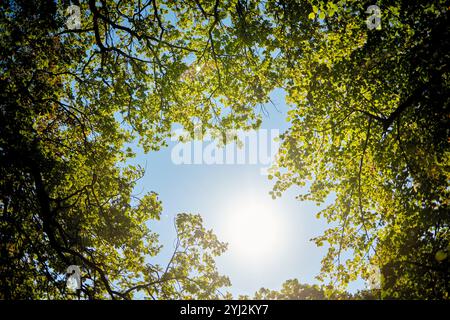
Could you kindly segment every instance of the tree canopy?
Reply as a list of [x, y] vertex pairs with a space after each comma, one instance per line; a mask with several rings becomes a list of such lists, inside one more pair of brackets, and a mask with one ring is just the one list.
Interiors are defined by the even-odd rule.
[[[381, 28], [369, 29], [366, 23], [370, 1], [268, 0], [263, 2], [239, 0], [53, 1], [10, 0], [0, 3], [0, 93], [0, 274], [1, 298], [68, 298], [64, 275], [69, 265], [83, 265], [83, 284], [80, 294], [87, 298], [133, 298], [138, 293], [153, 299], [186, 298], [220, 298], [219, 289], [230, 284], [227, 277], [219, 274], [213, 259], [225, 251], [227, 246], [202, 226], [201, 216], [181, 212], [174, 223], [178, 236], [172, 258], [165, 267], [150, 262], [160, 250], [157, 234], [151, 231], [152, 220], [159, 220], [162, 205], [155, 191], [138, 198], [132, 191], [144, 169], [126, 164], [135, 151], [125, 146], [136, 139], [146, 152], [156, 152], [165, 145], [175, 123], [192, 132], [200, 120], [203, 130], [214, 129], [219, 140], [231, 129], [257, 129], [261, 123], [261, 108], [270, 101], [269, 94], [275, 87], [285, 89], [291, 108], [288, 117], [290, 128], [282, 134], [279, 156], [268, 178], [275, 181], [272, 196], [276, 197], [292, 186], [306, 186], [308, 191], [297, 198], [321, 203], [333, 197], [332, 204], [318, 214], [330, 223], [330, 229], [314, 239], [318, 246], [329, 245], [318, 279], [328, 283], [324, 290], [289, 281], [281, 293], [259, 292], [263, 296], [286, 298], [311, 289], [310, 298], [320, 298], [342, 292], [350, 281], [370, 277], [368, 265], [381, 269], [381, 298], [449, 298], [449, 219], [449, 54], [448, 1], [376, 1], [381, 10]], [[68, 28], [66, 10], [70, 4], [79, 7], [81, 25]], [[345, 262], [341, 258], [344, 252], [352, 254]]]
[[346, 292], [338, 292], [331, 287], [315, 285], [303, 284], [298, 281], [298, 279], [291, 279], [286, 281], [282, 284], [282, 288], [278, 291], [264, 288], [262, 288], [256, 292], [253, 297], [245, 296], [240, 296], [241, 299], [273, 300], [376, 300], [380, 298], [380, 290], [360, 290], [353, 294]]
[[[348, 6], [324, 6], [320, 8], [325, 16], [322, 22], [315, 17], [313, 23], [320, 24], [312, 40], [306, 39], [297, 55], [291, 51], [296, 48], [290, 36], [284, 34], [287, 45], [281, 52], [286, 55], [285, 66], [287, 98], [296, 106], [288, 115], [293, 126], [284, 134], [279, 161], [279, 169], [275, 170], [275, 195], [292, 185], [304, 185], [311, 182], [306, 193], [298, 196], [300, 200], [310, 200], [321, 203], [330, 195], [335, 196], [334, 203], [318, 214], [336, 225], [314, 240], [318, 246], [327, 241], [330, 246], [322, 264], [320, 279], [329, 278], [335, 285], [344, 286], [359, 276], [368, 277], [367, 266], [371, 264], [381, 268], [384, 296], [392, 298], [448, 298], [449, 286], [449, 265], [447, 255], [449, 248], [449, 81], [449, 48], [448, 7], [444, 1], [435, 1], [415, 3], [404, 1], [384, 1], [379, 3], [383, 10], [381, 30], [369, 30], [360, 17], [369, 4], [362, 2], [346, 2]], [[341, 253], [352, 252], [352, 259], [341, 261]], [[302, 19], [308, 19], [305, 11]]]

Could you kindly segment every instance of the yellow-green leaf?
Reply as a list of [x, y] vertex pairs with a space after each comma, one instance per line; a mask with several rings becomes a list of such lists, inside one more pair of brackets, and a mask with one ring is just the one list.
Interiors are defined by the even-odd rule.
[[437, 251], [435, 255], [435, 259], [440, 262], [441, 261], [445, 260], [447, 257], [447, 253], [441, 250]]

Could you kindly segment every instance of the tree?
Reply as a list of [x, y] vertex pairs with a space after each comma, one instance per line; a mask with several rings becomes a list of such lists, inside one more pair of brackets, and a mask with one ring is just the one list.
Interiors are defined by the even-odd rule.
[[[259, 289], [255, 294], [253, 298], [257, 300], [263, 299], [274, 300], [376, 300], [380, 298], [379, 294], [379, 290], [372, 290], [370, 289], [360, 290], [353, 294], [344, 291], [342, 292], [337, 291], [331, 286], [302, 284], [296, 279], [292, 279], [284, 282], [280, 291], [263, 288]], [[248, 295], [240, 298], [249, 299]]]
[[[278, 195], [292, 185], [307, 186], [308, 191], [298, 199], [321, 203], [330, 196], [334, 198], [333, 204], [317, 214], [335, 225], [314, 240], [319, 247], [326, 241], [329, 245], [328, 253], [323, 260], [320, 280], [329, 279], [335, 286], [342, 287], [359, 276], [368, 277], [368, 265], [375, 265], [381, 269], [383, 296], [391, 298], [449, 298], [449, 213], [448, 209], [449, 189], [449, 64], [448, 3], [444, 1], [382, 1], [378, 3], [382, 11], [382, 28], [371, 30], [365, 25], [366, 9], [371, 2], [339, 1], [335, 4], [318, 1], [302, 1], [304, 11], [285, 10], [279, 18], [280, 28], [275, 38], [283, 39], [279, 62], [286, 77], [287, 99], [296, 106], [289, 113], [290, 129], [284, 133], [278, 165], [273, 174], [276, 179], [273, 195]], [[300, 27], [307, 34], [300, 40], [289, 35]], [[340, 259], [343, 252], [351, 252], [352, 258], [344, 262]], [[304, 24], [314, 26], [311, 33]]]
[[[328, 299], [324, 289], [316, 285], [301, 284], [297, 279], [292, 279], [284, 282], [280, 291], [271, 290], [262, 288], [256, 292], [254, 298], [257, 299], [284, 300], [323, 300]], [[338, 298], [335, 295], [334, 298]]]
[[[258, 128], [262, 118], [256, 106], [269, 102], [268, 93], [277, 86], [284, 89], [293, 108], [289, 112], [290, 128], [283, 135], [278, 162], [269, 178], [275, 178], [274, 198], [292, 185], [307, 186], [308, 191], [298, 198], [320, 203], [331, 197], [334, 203], [318, 214], [332, 225], [323, 235], [315, 238], [317, 245], [330, 244], [319, 277], [339, 292], [359, 276], [370, 278], [370, 270], [381, 269], [383, 298], [448, 298], [449, 270], [449, 117], [449, 66], [448, 4], [444, 1], [378, 1], [381, 11], [381, 29], [366, 26], [368, 1], [270, 0], [261, 3], [241, 0], [150, 1], [86, 1], [73, 3], [81, 10], [80, 28], [67, 27], [64, 14], [70, 3], [58, 4], [48, 0], [31, 3], [23, 1], [3, 1], [0, 16], [1, 35], [0, 190], [1, 282], [3, 298], [67, 297], [61, 276], [69, 264], [82, 264], [85, 271], [84, 297], [132, 298], [138, 289], [150, 298], [195, 297], [217, 297], [217, 289], [229, 283], [228, 279], [218, 274], [212, 258], [226, 247], [202, 227], [200, 216], [181, 214], [176, 222], [180, 240], [168, 268], [151, 265], [146, 258], [156, 255], [160, 246], [147, 224], [158, 217], [162, 207], [155, 192], [138, 199], [131, 192], [143, 170], [125, 163], [135, 153], [124, 145], [136, 139], [146, 152], [155, 151], [164, 146], [174, 123], [191, 132], [201, 122], [203, 130], [214, 129], [217, 139], [225, 140], [227, 130]], [[350, 252], [353, 258], [341, 262], [342, 252]]]
[[[177, 3], [170, 1], [157, 5], [156, 1], [135, 4], [130, 1], [90, 1], [76, 4], [81, 11], [81, 29], [66, 27], [64, 13], [69, 3], [62, 4], [51, 1], [6, 1], [1, 4], [0, 23], [1, 27], [0, 202], [1, 298], [9, 299], [46, 298], [67, 298], [64, 274], [69, 265], [82, 265], [84, 282], [80, 293], [87, 298], [132, 298], [138, 290], [148, 298], [215, 298], [219, 296], [217, 289], [230, 284], [229, 280], [217, 272], [213, 258], [223, 252], [227, 247], [203, 227], [199, 215], [179, 214], [175, 223], [178, 233], [177, 244], [172, 258], [166, 267], [149, 263], [149, 258], [156, 255], [160, 248], [156, 235], [149, 228], [149, 221], [160, 219], [161, 205], [156, 193], [150, 193], [138, 199], [131, 193], [136, 181], [143, 173], [142, 168], [126, 165], [126, 160], [133, 156], [133, 150], [123, 146], [137, 138], [146, 151], [160, 149], [169, 135], [172, 124], [179, 123], [189, 130], [200, 120], [205, 128], [251, 128], [259, 124], [251, 106], [265, 100], [264, 93], [267, 89], [263, 78], [247, 83], [249, 73], [242, 69], [260, 69], [266, 61], [253, 53], [235, 49], [236, 41], [230, 33], [218, 34], [217, 28], [226, 29], [221, 20], [226, 18], [218, 9], [218, 1]], [[225, 43], [218, 36], [228, 39], [226, 47], [218, 43]]]

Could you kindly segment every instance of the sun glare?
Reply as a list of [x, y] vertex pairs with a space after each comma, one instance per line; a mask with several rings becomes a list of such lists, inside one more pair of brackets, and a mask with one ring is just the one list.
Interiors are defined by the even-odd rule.
[[225, 225], [225, 235], [223, 240], [228, 242], [230, 252], [236, 254], [241, 258], [256, 262], [262, 259], [267, 259], [273, 253], [282, 249], [283, 231], [284, 228], [282, 218], [282, 214], [276, 210], [272, 200], [259, 197], [246, 197], [229, 204], [224, 216], [226, 220]]

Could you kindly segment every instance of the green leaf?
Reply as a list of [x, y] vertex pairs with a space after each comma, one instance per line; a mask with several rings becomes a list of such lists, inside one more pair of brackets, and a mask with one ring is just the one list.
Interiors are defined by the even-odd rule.
[[441, 250], [440, 250], [438, 251], [437, 251], [435, 255], [435, 259], [440, 262], [446, 259], [447, 257], [447, 253]]

